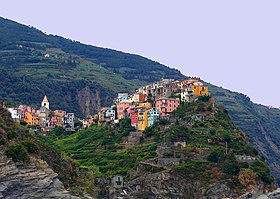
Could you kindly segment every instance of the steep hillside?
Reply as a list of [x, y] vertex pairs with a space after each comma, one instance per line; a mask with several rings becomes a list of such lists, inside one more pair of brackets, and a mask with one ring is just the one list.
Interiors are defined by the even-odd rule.
[[1, 88], [0, 95], [0, 99], [14, 103], [26, 103], [37, 107], [43, 95], [47, 95], [51, 101], [53, 109], [58, 108], [64, 109], [67, 111], [72, 111], [81, 116], [85, 116], [95, 113], [100, 106], [111, 104], [113, 99], [117, 92], [130, 91], [147, 82], [157, 80], [163, 77], [179, 79], [183, 79], [183, 75], [177, 70], [169, 68], [158, 63], [137, 55], [133, 55], [112, 50], [86, 45], [56, 36], [51, 35], [47, 35], [34, 28], [28, 27], [6, 19], [0, 18], [0, 69], [1, 79], [0, 84]]
[[[46, 34], [32, 27], [25, 26], [7, 19], [0, 18], [0, 100], [4, 100], [6, 103], [19, 104], [26, 104], [38, 107], [43, 96], [47, 95], [51, 103], [51, 109], [63, 109], [69, 112], [74, 112], [79, 116], [86, 116], [95, 112], [101, 106], [110, 105], [117, 92], [134, 90], [137, 86], [146, 84], [164, 77], [168, 78], [181, 79], [185, 78], [178, 70], [172, 69], [153, 61], [137, 55], [133, 55], [109, 49], [86, 45], [60, 37]], [[242, 94], [234, 93], [211, 85], [211, 91], [219, 103], [224, 104], [230, 115], [237, 126], [251, 135], [251, 141], [267, 158], [275, 176], [280, 180], [280, 171], [279, 144], [280, 137], [279, 130], [280, 128], [279, 111], [254, 104], [246, 97]]]
[[271, 109], [261, 105], [255, 104], [251, 102], [249, 97], [239, 93], [234, 92], [218, 87], [209, 84], [210, 90], [213, 95], [217, 100], [218, 103], [222, 105], [228, 110], [231, 117], [237, 126], [245, 132], [249, 134], [251, 138], [250, 141], [259, 151], [263, 155], [264, 155], [268, 162], [274, 175], [280, 184], [280, 180], [280, 140], [280, 110], [276, 109]]
[[16, 123], [12, 120], [8, 111], [2, 107], [0, 103], [0, 183], [0, 198], [64, 198], [73, 199], [79, 198], [70, 194], [69, 191], [73, 194], [81, 196], [94, 190], [90, 173], [90, 170], [83, 170], [75, 163], [71, 159], [67, 158], [62, 154], [53, 148], [43, 144], [35, 137], [31, 133], [27, 128]]
[[[267, 190], [274, 187], [274, 181], [262, 157], [258, 156], [258, 152], [246, 141], [246, 135], [235, 127], [224, 109], [213, 105], [212, 101], [199, 100], [198, 102], [183, 104], [173, 113], [169, 120], [161, 120], [152, 127], [148, 128], [143, 132], [143, 136], [137, 140], [131, 138], [139, 134], [129, 125], [129, 121], [124, 120], [112, 127], [108, 126], [103, 127], [93, 126], [85, 130], [69, 135], [63, 133], [57, 137], [51, 133], [48, 143], [61, 150], [76, 161], [81, 167], [95, 170], [96, 185], [99, 189], [95, 196], [114, 198], [121, 195], [122, 190], [126, 190], [126, 198], [187, 198], [205, 198], [226, 197], [235, 198], [253, 190], [256, 197], [263, 190]], [[115, 174], [121, 174], [124, 178], [125, 185], [119, 189], [108, 183]], [[245, 162], [239, 155], [246, 157]], [[97, 179], [103, 178], [103, 183]]]

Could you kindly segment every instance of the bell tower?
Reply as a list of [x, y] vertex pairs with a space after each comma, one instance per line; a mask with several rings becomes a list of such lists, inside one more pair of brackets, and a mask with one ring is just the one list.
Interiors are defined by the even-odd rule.
[[44, 107], [48, 109], [49, 111], [49, 102], [46, 96], [44, 96], [44, 98], [41, 104], [41, 107]]

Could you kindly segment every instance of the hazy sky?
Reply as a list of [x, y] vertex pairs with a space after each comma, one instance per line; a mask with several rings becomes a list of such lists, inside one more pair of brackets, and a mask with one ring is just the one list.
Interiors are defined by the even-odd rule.
[[139, 54], [160, 62], [171, 67], [180, 69], [185, 75], [198, 76], [207, 81], [229, 89], [247, 94], [254, 102], [280, 107], [280, 93], [278, 87], [280, 83], [279, 73], [280, 69], [280, 29], [279, 25], [280, 15], [280, 0], [176, 0], [172, 1], [158, 0], [143, 0], [139, 1], [125, 0], [97, 0], [82, 0], [78, 1], [70, 0], [50, 0], [46, 1], [30, 0], [10, 0], [1, 2], [0, 11], [1, 16], [38, 28], [45, 32], [59, 35], [89, 44], [115, 49], [127, 52]]

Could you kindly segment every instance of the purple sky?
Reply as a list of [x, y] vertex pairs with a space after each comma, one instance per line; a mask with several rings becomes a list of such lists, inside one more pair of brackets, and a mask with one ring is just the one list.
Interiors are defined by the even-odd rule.
[[133, 1], [129, 0], [102, 0], [83, 0], [79, 1], [53, 0], [44, 1], [32, 0], [10, 0], [1, 2], [0, 11], [1, 16], [38, 28], [45, 32], [59, 35], [89, 44], [115, 49], [127, 52], [139, 54], [158, 61], [171, 67], [180, 69], [185, 75], [198, 76], [211, 83], [246, 94], [255, 102], [267, 105], [280, 106], [280, 94], [278, 90], [280, 65], [280, 30], [279, 26], [280, 10], [280, 0], [234, 0], [229, 1], [223, 0], [178, 0], [174, 1], [150, 0]]

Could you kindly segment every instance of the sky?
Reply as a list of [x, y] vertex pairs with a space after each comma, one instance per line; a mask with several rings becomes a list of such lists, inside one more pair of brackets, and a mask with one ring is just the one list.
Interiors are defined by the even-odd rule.
[[176, 0], [172, 1], [162, 0], [143, 0], [139, 1], [123, 0], [82, 0], [78, 1], [70, 0], [50, 0], [46, 1], [30, 0], [10, 0], [1, 2], [0, 11], [1, 16], [27, 25], [31, 25], [49, 34], [54, 34], [92, 45], [120, 50], [126, 52], [138, 54], [157, 61], [170, 67], [179, 69], [184, 74], [190, 76], [198, 76], [206, 81], [230, 90], [244, 93], [250, 97], [253, 102], [280, 107], [280, 93], [277, 88], [280, 83], [280, 28], [279, 24], [280, 14], [279, 10], [280, 0]]

